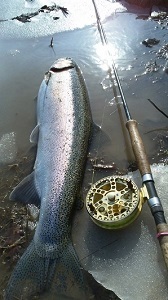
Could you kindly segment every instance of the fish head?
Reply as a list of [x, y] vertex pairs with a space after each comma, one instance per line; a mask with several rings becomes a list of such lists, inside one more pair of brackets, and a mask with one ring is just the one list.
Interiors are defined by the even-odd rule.
[[49, 80], [53, 74], [68, 70], [70, 69], [77, 68], [77, 66], [75, 62], [70, 58], [61, 58], [57, 60], [56, 60], [50, 68], [45, 74], [45, 80], [47, 85]]
[[74, 61], [70, 58], [61, 58], [56, 61], [55, 62], [50, 68], [49, 72], [56, 72], [63, 71], [65, 69], [74, 68], [76, 65]]

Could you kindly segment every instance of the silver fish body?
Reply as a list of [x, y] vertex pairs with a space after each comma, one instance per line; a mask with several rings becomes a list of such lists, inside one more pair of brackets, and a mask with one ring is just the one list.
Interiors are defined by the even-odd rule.
[[83, 78], [79, 68], [72, 60], [67, 58], [57, 60], [46, 74], [39, 91], [37, 106], [37, 125], [31, 134], [30, 141], [38, 143], [36, 160], [33, 173], [24, 179], [14, 190], [11, 195], [11, 199], [27, 203], [34, 203], [40, 205], [40, 212], [39, 221], [35, 232], [34, 239], [16, 266], [8, 284], [6, 291], [6, 299], [9, 300], [23, 292], [25, 282], [28, 280], [34, 282], [30, 284], [33, 291], [41, 292], [49, 285], [56, 268], [57, 261], [63, 257], [66, 261], [66, 254], [69, 258], [69, 250], [72, 254], [75, 266], [77, 259], [70, 240], [70, 234], [71, 230], [70, 223], [74, 202], [79, 196], [87, 153], [92, 123], [89, 101], [87, 92]]
[[[35, 235], [36, 245], [40, 255], [57, 256], [63, 249], [63, 245], [67, 237], [67, 233], [69, 226], [69, 220], [73, 204], [77, 196], [78, 196], [86, 158], [91, 127], [91, 116], [88, 98], [84, 83], [79, 70], [75, 64], [69, 59], [64, 59], [56, 62], [51, 68], [41, 86], [39, 94], [38, 109], [38, 113], [39, 135], [37, 157], [35, 165], [35, 185], [41, 200], [40, 219]], [[58, 253], [58, 246], [60, 248]]]

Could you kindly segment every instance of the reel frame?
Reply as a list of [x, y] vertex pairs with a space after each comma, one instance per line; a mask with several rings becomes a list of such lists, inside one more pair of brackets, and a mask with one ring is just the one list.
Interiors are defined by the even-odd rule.
[[88, 192], [86, 198], [86, 208], [90, 216], [94, 223], [103, 228], [110, 229], [119, 229], [124, 228], [133, 222], [138, 216], [142, 210], [142, 206], [144, 202], [144, 193], [141, 188], [140, 191], [136, 184], [129, 178], [122, 176], [109, 176], [99, 180], [94, 184], [92, 186]]

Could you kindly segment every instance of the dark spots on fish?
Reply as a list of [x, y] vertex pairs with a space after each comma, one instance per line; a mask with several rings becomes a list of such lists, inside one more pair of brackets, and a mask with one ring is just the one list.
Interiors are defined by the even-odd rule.
[[66, 70], [72, 69], [75, 67], [71, 65], [72, 66], [67, 66], [59, 68], [55, 67], [51, 67], [50, 70], [51, 73], [58, 73], [64, 71], [68, 71]]
[[[44, 87], [45, 101], [50, 101], [50, 95], [53, 91], [53, 87], [56, 83], [61, 92], [66, 84], [70, 87], [70, 92], [66, 88], [67, 97], [61, 94], [55, 95], [56, 99], [44, 107], [49, 106], [51, 119], [48, 119], [48, 108], [46, 113], [47, 121], [50, 122], [47, 128], [54, 126], [55, 134], [55, 139], [49, 138], [44, 133], [44, 152], [52, 145], [47, 156], [43, 161], [44, 155], [37, 156], [36, 173], [36, 183], [40, 190], [41, 202], [40, 215], [34, 238], [18, 263], [11, 277], [6, 290], [6, 299], [20, 298], [20, 294], [23, 299], [32, 299], [32, 295], [42, 292], [51, 286], [55, 284], [54, 279], [58, 279], [58, 285], [60, 285], [60, 279], [64, 283], [62, 288], [67, 288], [72, 285], [69, 282], [69, 278], [84, 289], [82, 272], [77, 255], [70, 239], [71, 227], [71, 223], [75, 201], [79, 196], [79, 192], [81, 187], [91, 128], [91, 118], [89, 100], [84, 80], [75, 63], [69, 58], [64, 58], [56, 61], [45, 75], [45, 83], [49, 86], [42, 85], [42, 93]], [[59, 123], [54, 121], [63, 109], [65, 112], [66, 122], [62, 125], [62, 118], [59, 119]], [[69, 73], [68, 80], [65, 75], [65, 83], [62, 79], [63, 77], [60, 72], [68, 69]], [[64, 271], [63, 275], [67, 281], [62, 276], [58, 277], [60, 269]], [[46, 168], [38, 168], [38, 163], [41, 162]], [[63, 105], [56, 104], [57, 99], [62, 100]], [[67, 101], [63, 102], [65, 97], [71, 105], [67, 107]], [[40, 175], [41, 171], [44, 172], [44, 177]], [[62, 110], [56, 110], [60, 105]], [[57, 136], [60, 137], [58, 146]], [[68, 98], [72, 90], [72, 97]], [[46, 124], [45, 118], [43, 117], [44, 124]], [[59, 134], [57, 135], [57, 124]], [[44, 102], [42, 102], [42, 108], [44, 106]], [[65, 158], [65, 164], [62, 159]], [[42, 120], [39, 120], [40, 125]]]

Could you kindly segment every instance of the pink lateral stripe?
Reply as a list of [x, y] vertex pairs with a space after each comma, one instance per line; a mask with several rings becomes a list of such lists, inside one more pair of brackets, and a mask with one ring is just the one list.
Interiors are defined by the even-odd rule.
[[168, 231], [163, 232], [157, 233], [157, 238], [161, 237], [162, 236], [168, 236]]

